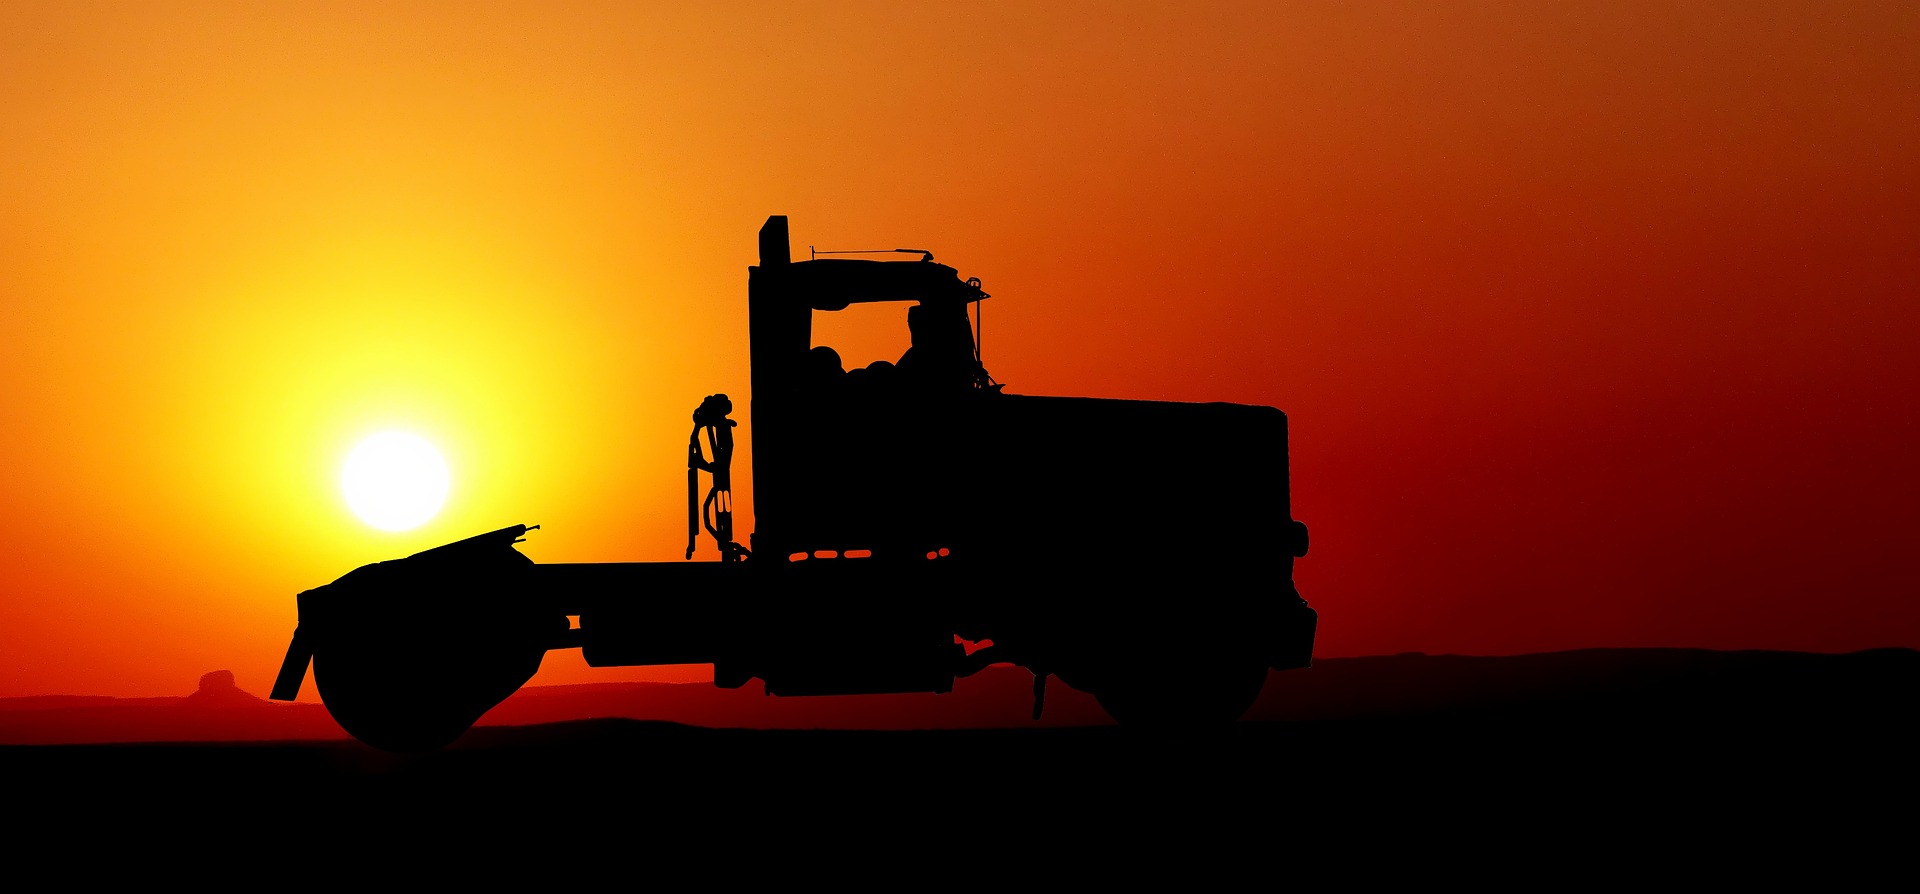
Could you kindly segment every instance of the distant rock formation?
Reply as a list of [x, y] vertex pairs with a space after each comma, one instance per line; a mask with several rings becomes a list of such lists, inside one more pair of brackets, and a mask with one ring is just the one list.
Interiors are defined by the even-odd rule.
[[237, 687], [234, 675], [230, 670], [215, 670], [202, 675], [196, 691], [187, 697], [190, 704], [198, 706], [231, 706], [243, 704], [264, 703], [263, 699], [245, 692]]

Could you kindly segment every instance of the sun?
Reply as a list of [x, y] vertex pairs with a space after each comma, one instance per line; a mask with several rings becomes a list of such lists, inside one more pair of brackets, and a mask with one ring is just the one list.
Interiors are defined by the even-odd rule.
[[434, 517], [444, 504], [449, 488], [449, 469], [438, 451], [427, 440], [411, 433], [394, 431], [372, 434], [358, 443], [347, 456], [341, 475], [342, 492], [354, 515], [370, 526], [387, 532], [413, 529]]

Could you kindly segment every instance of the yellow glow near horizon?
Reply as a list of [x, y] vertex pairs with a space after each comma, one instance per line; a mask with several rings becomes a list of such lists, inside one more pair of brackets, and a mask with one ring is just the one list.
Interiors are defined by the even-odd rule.
[[360, 441], [347, 457], [341, 476], [343, 495], [355, 515], [370, 526], [387, 531], [403, 531], [417, 527], [434, 517], [444, 504], [450, 485], [450, 472], [439, 452], [426, 440], [414, 434], [394, 431], [375, 434]]

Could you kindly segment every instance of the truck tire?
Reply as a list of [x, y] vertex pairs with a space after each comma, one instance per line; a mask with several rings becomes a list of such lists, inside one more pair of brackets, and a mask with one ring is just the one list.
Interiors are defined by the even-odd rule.
[[453, 742], [486, 712], [517, 690], [538, 670], [545, 653], [569, 628], [567, 616], [539, 602], [530, 572], [534, 564], [511, 546], [526, 527], [517, 525], [392, 561], [363, 566], [332, 583], [301, 594], [301, 629], [310, 632], [314, 680], [327, 710], [348, 733], [370, 746], [393, 752], [432, 751]]
[[1202, 660], [1183, 664], [1171, 663], [1149, 667], [1134, 666], [1105, 674], [1092, 693], [1105, 711], [1121, 726], [1154, 729], [1215, 728], [1235, 724], [1253, 705], [1264, 686], [1269, 668], [1259, 660]]
[[485, 713], [523, 685], [537, 670], [545, 653], [534, 644], [522, 644], [517, 647], [437, 649], [415, 643], [359, 643], [315, 652], [313, 678], [328, 712], [353, 738], [381, 750], [403, 754], [434, 751], [452, 743]]

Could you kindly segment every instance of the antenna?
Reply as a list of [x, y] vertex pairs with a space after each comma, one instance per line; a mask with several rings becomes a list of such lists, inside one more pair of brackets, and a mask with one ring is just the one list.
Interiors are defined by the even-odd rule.
[[810, 258], [816, 258], [821, 255], [897, 253], [920, 254], [923, 262], [933, 262], [933, 252], [921, 249], [904, 248], [886, 249], [821, 251], [810, 245]]

